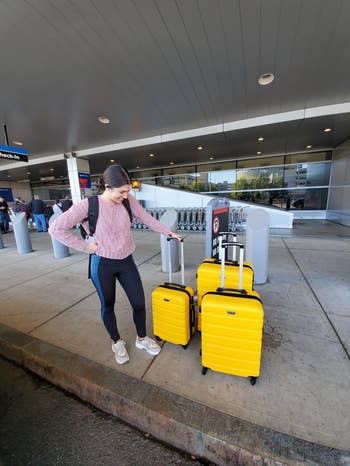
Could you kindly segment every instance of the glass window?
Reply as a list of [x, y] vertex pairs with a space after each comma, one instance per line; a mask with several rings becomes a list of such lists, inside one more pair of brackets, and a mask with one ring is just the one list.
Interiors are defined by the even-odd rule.
[[212, 171], [231, 170], [236, 168], [236, 161], [231, 161], [229, 162], [214, 162], [206, 164], [201, 164], [197, 166], [198, 172], [207, 172]]
[[237, 168], [243, 168], [260, 167], [278, 165], [283, 165], [284, 163], [284, 157], [282, 156], [275, 156], [271, 157], [263, 157], [251, 159], [242, 160], [238, 160], [237, 163]]
[[160, 169], [152, 169], [154, 170], [149, 170], [134, 172], [131, 173], [131, 177], [137, 179], [149, 178], [154, 177], [160, 176], [162, 174]]
[[195, 173], [196, 170], [195, 165], [191, 165], [193, 166], [184, 166], [180, 167], [164, 168], [163, 171], [163, 175], [167, 175], [184, 174], [188, 174]]
[[285, 163], [288, 164], [303, 163], [310, 162], [314, 162], [330, 160], [332, 159], [332, 155], [330, 151], [326, 151], [328, 152], [318, 152], [310, 153], [294, 154], [286, 155], [285, 158]]
[[302, 163], [295, 165], [289, 165], [285, 167], [284, 180], [285, 178], [285, 187], [318, 186], [328, 186], [329, 184], [330, 172], [331, 164], [327, 162], [322, 162], [320, 163]]
[[279, 167], [272, 167], [256, 168], [237, 170], [237, 181], [235, 185], [235, 190], [250, 189], [279, 188], [284, 186], [283, 175], [283, 166]]

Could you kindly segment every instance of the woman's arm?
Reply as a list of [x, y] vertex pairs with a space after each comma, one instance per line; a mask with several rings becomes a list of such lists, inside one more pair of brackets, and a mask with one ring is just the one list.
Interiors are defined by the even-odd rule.
[[167, 227], [157, 220], [145, 210], [137, 200], [133, 196], [129, 194], [128, 198], [130, 205], [131, 210], [133, 215], [141, 222], [148, 226], [152, 230], [159, 233], [163, 234], [167, 236], [170, 236], [179, 240], [182, 238], [175, 232], [173, 232]]
[[57, 218], [49, 227], [49, 233], [56, 239], [66, 245], [80, 251], [85, 251], [87, 248], [87, 243], [78, 235], [72, 233], [71, 229], [85, 220], [88, 215], [88, 200], [87, 198], [72, 206], [72, 207]]

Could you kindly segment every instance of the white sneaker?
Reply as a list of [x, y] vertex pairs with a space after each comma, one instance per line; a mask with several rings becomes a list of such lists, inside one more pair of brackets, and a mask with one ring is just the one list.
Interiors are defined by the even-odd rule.
[[158, 355], [161, 350], [161, 348], [154, 340], [147, 336], [142, 339], [136, 338], [135, 346], [140, 349], [143, 349], [147, 352], [152, 355]]
[[119, 364], [123, 364], [129, 361], [129, 356], [126, 349], [125, 342], [121, 339], [119, 339], [116, 343], [112, 343], [112, 350], [115, 354], [115, 358], [117, 363]]

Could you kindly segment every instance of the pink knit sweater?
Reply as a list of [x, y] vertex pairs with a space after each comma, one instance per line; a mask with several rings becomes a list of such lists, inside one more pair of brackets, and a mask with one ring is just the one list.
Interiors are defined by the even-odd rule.
[[[113, 259], [123, 259], [130, 255], [135, 249], [135, 244], [131, 232], [131, 227], [129, 215], [123, 204], [113, 204], [107, 202], [99, 195], [99, 212], [98, 219], [94, 236], [98, 247], [96, 254], [103, 257]], [[84, 251], [87, 243], [79, 236], [73, 234], [71, 230], [75, 225], [83, 222], [88, 217], [88, 199], [86, 198], [77, 204], [73, 205], [70, 209], [58, 217], [50, 227], [49, 232], [55, 239], [68, 246], [80, 251]], [[133, 216], [146, 225], [154, 231], [167, 235], [172, 232], [148, 213], [133, 196], [129, 194], [128, 197]]]

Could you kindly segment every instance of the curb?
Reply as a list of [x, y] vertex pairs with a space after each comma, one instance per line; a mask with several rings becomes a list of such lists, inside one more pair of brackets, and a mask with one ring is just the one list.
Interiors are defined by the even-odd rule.
[[293, 465], [350, 465], [350, 452], [335, 449], [306, 441], [240, 420], [155, 386], [131, 377], [1, 324], [0, 325], [0, 355], [16, 363], [100, 409], [115, 416], [162, 441], [199, 458], [207, 460], [221, 466], [238, 465], [264, 465], [268, 466]]

